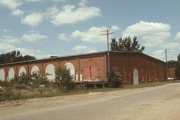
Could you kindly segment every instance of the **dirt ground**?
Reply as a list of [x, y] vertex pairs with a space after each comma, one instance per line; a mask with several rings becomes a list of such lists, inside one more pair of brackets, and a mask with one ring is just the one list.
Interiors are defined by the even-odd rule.
[[[171, 86], [172, 87], [167, 89], [171, 89], [176, 92], [171, 94], [170, 92], [166, 94], [162, 94], [162, 96], [158, 96], [158, 99], [151, 99], [144, 101], [143, 100], [139, 103], [125, 110], [123, 110], [127, 113], [125, 115], [121, 115], [121, 118], [119, 115], [111, 117], [112, 120], [136, 120], [135, 117], [138, 120], [180, 120], [180, 84], [179, 83], [177, 84], [179, 87], [174, 88], [171, 83], [171, 85], [159, 86], [158, 87], [146, 88], [131, 89], [121, 90], [106, 92], [90, 92], [86, 94], [73, 95], [67, 96], [63, 96], [44, 98], [21, 100], [10, 101], [0, 102], [0, 117], [26, 112], [33, 111], [48, 109], [54, 108], [58, 106], [64, 106], [83, 103], [87, 103], [89, 101], [95, 101], [108, 98], [109, 97], [124, 96], [129, 95], [143, 91], [161, 90], [166, 89], [167, 86]], [[105, 117], [109, 120], [111, 118]]]

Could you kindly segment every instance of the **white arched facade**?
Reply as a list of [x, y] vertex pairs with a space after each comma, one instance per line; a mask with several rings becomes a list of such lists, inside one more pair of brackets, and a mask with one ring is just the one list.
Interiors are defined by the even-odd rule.
[[139, 83], [139, 78], [138, 71], [139, 70], [135, 69], [133, 71], [133, 85], [138, 85]]
[[0, 69], [0, 80], [3, 81], [5, 80], [5, 74], [4, 69]]
[[36, 65], [34, 65], [31, 70], [31, 74], [35, 73], [39, 73], [39, 67]]
[[8, 72], [8, 80], [14, 79], [15, 75], [15, 72], [13, 68], [10, 68]]
[[75, 77], [75, 70], [74, 65], [70, 62], [66, 62], [68, 63], [65, 63], [66, 68], [69, 69], [70, 73], [70, 74], [73, 78], [74, 81]]
[[47, 79], [51, 81], [55, 80], [55, 66], [52, 64], [48, 64], [46, 67], [45, 72]]
[[19, 70], [19, 75], [20, 77], [23, 73], [24, 74], [26, 75], [26, 71], [25, 67], [21, 67]]

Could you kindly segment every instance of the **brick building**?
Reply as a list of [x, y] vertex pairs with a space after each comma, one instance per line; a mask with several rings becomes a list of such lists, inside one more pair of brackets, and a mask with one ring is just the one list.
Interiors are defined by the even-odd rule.
[[176, 77], [175, 73], [176, 67], [174, 66], [168, 66], [168, 78], [172, 79], [176, 79]]
[[[70, 70], [70, 74], [73, 76], [73, 80], [76, 82], [89, 82], [100, 83], [107, 82], [108, 64], [108, 56], [107, 52], [97, 52], [99, 53], [95, 53], [76, 55], [72, 56], [58, 57], [47, 59], [33, 60], [13, 63], [5, 64], [1, 64], [0, 67], [0, 80], [5, 80], [5, 79], [9, 80], [15, 78], [13, 77], [18, 76], [23, 73], [28, 74], [32, 74], [33, 72], [37, 72], [43, 75], [47, 75], [48, 80], [54, 80], [55, 78], [55, 69], [56, 67], [66, 65], [66, 67]], [[160, 81], [165, 80], [165, 63], [159, 60], [149, 56], [142, 53], [134, 52], [110, 52], [109, 55], [109, 64], [110, 68], [114, 68], [114, 69], [118, 70], [123, 77], [125, 85], [126, 84], [135, 84], [151, 82]]]

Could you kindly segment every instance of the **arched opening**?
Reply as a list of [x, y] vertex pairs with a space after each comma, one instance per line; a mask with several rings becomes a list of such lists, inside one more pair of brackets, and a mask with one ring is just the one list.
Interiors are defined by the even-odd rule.
[[8, 80], [14, 79], [15, 75], [15, 72], [13, 68], [10, 68], [8, 72]]
[[0, 69], [0, 80], [3, 81], [5, 80], [5, 74], [4, 69]]
[[19, 76], [23, 75], [21, 74], [26, 74], [26, 70], [25, 67], [21, 67], [19, 70]]
[[36, 65], [34, 65], [31, 70], [31, 74], [35, 73], [35, 74], [39, 73], [39, 67]]
[[139, 78], [138, 71], [139, 70], [135, 69], [133, 71], [133, 85], [138, 85], [139, 83]]
[[70, 62], [66, 62], [68, 63], [65, 63], [66, 68], [69, 69], [70, 73], [70, 74], [73, 78], [74, 81], [75, 79], [75, 70], [74, 65]]
[[45, 73], [48, 80], [53, 81], [55, 80], [55, 68], [53, 64], [49, 64], [46, 66]]

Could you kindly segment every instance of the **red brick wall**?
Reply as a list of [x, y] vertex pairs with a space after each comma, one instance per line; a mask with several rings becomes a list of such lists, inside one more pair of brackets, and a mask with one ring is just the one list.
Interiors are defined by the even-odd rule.
[[[40, 74], [44, 75], [46, 67], [48, 64], [52, 64], [56, 67], [63, 66], [65, 63], [70, 62], [74, 65], [75, 71], [75, 81], [80, 81], [80, 77], [82, 74], [82, 79], [85, 80], [89, 80], [94, 81], [98, 80], [103, 81], [107, 81], [107, 59], [106, 54], [107, 53], [103, 52], [101, 53], [89, 54], [76, 56], [62, 57], [61, 58], [47, 59], [30, 62], [27, 63], [27, 62], [2, 66], [1, 64], [0, 69], [4, 68], [6, 78], [7, 78], [9, 69], [12, 67], [14, 68], [16, 76], [20, 75], [19, 74], [19, 70], [22, 66], [26, 68], [26, 73], [30, 74], [31, 70], [34, 65], [38, 65], [40, 72]], [[128, 84], [132, 84], [133, 82], [133, 70], [136, 69], [138, 70], [139, 82], [140, 83], [154, 82], [157, 81], [165, 80], [165, 63], [153, 58], [143, 54], [139, 53], [128, 53], [114, 52], [110, 52], [110, 66], [113, 68], [117, 69], [122, 75], [124, 79], [124, 83]]]
[[168, 77], [176, 79], [174, 78], [176, 78], [175, 73], [176, 67], [168, 67]]
[[15, 75], [18, 76], [19, 76], [19, 70], [22, 66], [23, 67], [26, 69], [26, 73], [29, 74], [31, 73], [31, 70], [34, 65], [36, 65], [39, 67], [40, 73], [40, 74], [44, 75], [45, 73], [46, 66], [49, 64], [53, 64], [56, 67], [63, 66], [65, 63], [70, 62], [74, 65], [75, 71], [75, 76], [78, 76], [77, 78], [75, 77], [76, 82], [77, 81], [80, 81], [80, 74], [82, 74], [83, 81], [84, 80], [101, 80], [99, 81], [107, 80], [106, 69], [106, 54], [104, 53], [100, 54], [82, 55], [79, 56], [65, 57], [54, 59], [40, 60], [32, 62], [18, 63], [1, 66], [0, 69], [4, 69], [5, 73], [5, 78], [7, 78], [9, 69], [12, 68], [15, 70]]
[[110, 59], [111, 67], [116, 69], [120, 72], [124, 79], [124, 83], [128, 84], [132, 84], [133, 80], [133, 70], [136, 69], [138, 70], [139, 79], [139, 83], [141, 83], [152, 82], [165, 80], [165, 63], [164, 63], [160, 61], [150, 57], [143, 54], [137, 53], [112, 53], [110, 54], [111, 58]]

